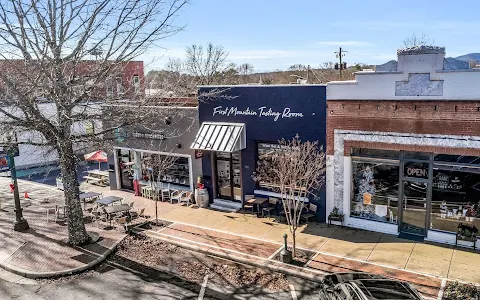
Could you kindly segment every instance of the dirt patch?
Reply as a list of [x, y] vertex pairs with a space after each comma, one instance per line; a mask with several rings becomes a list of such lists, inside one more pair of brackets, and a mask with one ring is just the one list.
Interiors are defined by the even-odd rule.
[[[305, 250], [297, 249], [296, 251], [296, 255], [293, 259], [292, 263], [293, 265], [303, 267], [315, 254], [315, 252]], [[275, 255], [274, 260], [280, 261], [280, 252]], [[292, 247], [288, 247], [288, 250], [292, 251]]]
[[465, 284], [457, 282], [448, 282], [444, 292], [443, 299], [446, 300], [476, 300], [480, 299], [480, 287], [476, 286], [472, 284]]
[[288, 290], [288, 282], [286, 276], [280, 273], [271, 272], [261, 269], [238, 264], [233, 262], [210, 257], [189, 251], [163, 241], [151, 239], [142, 235], [127, 237], [119, 246], [117, 251], [112, 259], [119, 263], [125, 263], [126, 260], [131, 260], [145, 265], [149, 267], [172, 272], [185, 279], [200, 284], [203, 282], [204, 276], [208, 274], [210, 279], [219, 284], [226, 284], [231, 285], [237, 288], [254, 286], [260, 288], [273, 291]]
[[174, 223], [159, 219], [156, 221], [152, 221], [142, 225], [137, 228], [148, 230], [152, 230], [157, 231], [161, 229], [169, 226]]

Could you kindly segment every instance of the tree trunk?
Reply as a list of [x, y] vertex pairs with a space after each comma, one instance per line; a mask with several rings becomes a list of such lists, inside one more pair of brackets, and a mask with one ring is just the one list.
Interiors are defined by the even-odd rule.
[[296, 254], [296, 233], [294, 230], [292, 233], [292, 258], [295, 258]]
[[86, 231], [83, 217], [83, 213], [79, 196], [79, 187], [76, 169], [76, 157], [73, 150], [73, 146], [71, 141], [67, 139], [58, 141], [61, 146], [57, 148], [60, 158], [60, 164], [64, 189], [66, 213], [68, 228], [68, 243], [74, 245], [83, 245], [89, 242], [91, 238]]

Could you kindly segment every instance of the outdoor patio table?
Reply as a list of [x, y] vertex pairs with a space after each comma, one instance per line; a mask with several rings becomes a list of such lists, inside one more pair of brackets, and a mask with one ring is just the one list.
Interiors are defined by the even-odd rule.
[[101, 195], [100, 193], [92, 192], [84, 192], [86, 193], [82, 193], [79, 195], [79, 199], [83, 201], [84, 211], [86, 208], [86, 199], [91, 200], [95, 198], [97, 198]]
[[128, 204], [122, 204], [120, 205], [108, 206], [104, 208], [104, 210], [108, 217], [108, 219], [110, 223], [110, 227], [111, 227], [112, 219], [114, 219], [110, 216], [113, 214], [124, 212], [130, 213], [129, 212], [131, 208]]
[[121, 201], [123, 198], [115, 196], [110, 196], [106, 197], [103, 197], [103, 198], [96, 201], [94, 201], [98, 204], [104, 205], [106, 206], [118, 201]]
[[257, 217], [259, 216], [260, 212], [260, 206], [264, 204], [264, 203], [268, 201], [268, 198], [254, 198], [252, 202], [248, 202], [250, 203], [257, 207]]

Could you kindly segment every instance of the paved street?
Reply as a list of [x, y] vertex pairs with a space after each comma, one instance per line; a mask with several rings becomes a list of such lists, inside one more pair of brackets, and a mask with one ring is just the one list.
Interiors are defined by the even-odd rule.
[[[136, 300], [159, 299], [198, 299], [201, 287], [169, 273], [159, 272], [154, 276], [145, 274], [145, 266], [126, 267], [115, 263], [109, 262], [104, 264], [94, 271], [77, 279], [70, 280], [66, 282], [60, 281], [51, 283], [39, 282], [35, 285], [28, 285], [9, 282], [4, 279], [0, 279], [0, 299], [17, 299], [32, 300], [65, 299], [65, 295], [72, 300], [94, 299], [99, 300], [115, 299]], [[235, 299], [284, 300], [293, 298], [290, 291], [270, 293], [252, 294], [247, 291], [235, 290]], [[317, 298], [316, 287], [299, 279], [290, 279], [293, 286], [295, 286], [297, 299], [312, 300]], [[233, 290], [224, 285], [220, 286], [207, 283], [204, 299], [229, 299]]]

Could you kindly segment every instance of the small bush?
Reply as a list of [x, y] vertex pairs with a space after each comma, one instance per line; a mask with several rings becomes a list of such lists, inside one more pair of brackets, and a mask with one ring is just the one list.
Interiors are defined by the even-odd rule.
[[465, 284], [461, 283], [454, 281], [456, 282], [449, 282], [446, 287], [444, 293], [443, 300], [476, 300], [480, 299], [480, 287], [476, 286], [472, 284]]

